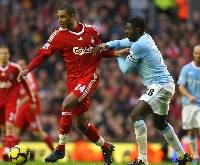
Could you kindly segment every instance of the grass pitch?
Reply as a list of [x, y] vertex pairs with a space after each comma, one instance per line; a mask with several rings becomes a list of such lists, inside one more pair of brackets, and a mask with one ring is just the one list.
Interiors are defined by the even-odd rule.
[[[103, 163], [97, 163], [83, 162], [85, 163], [81, 162], [61, 162], [51, 163], [47, 163], [40, 161], [30, 161], [25, 164], [26, 165], [103, 165]], [[0, 165], [14, 165], [13, 163], [1, 162], [0, 161]], [[171, 163], [162, 163], [160, 164], [150, 164], [153, 165], [175, 165]], [[126, 163], [112, 163], [112, 165], [126, 165]]]

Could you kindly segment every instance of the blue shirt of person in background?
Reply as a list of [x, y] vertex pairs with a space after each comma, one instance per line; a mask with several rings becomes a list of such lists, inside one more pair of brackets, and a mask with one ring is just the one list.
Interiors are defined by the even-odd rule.
[[[196, 98], [194, 103], [200, 106], [200, 67], [198, 67], [193, 63], [195, 62], [190, 62], [183, 67], [179, 76], [178, 83], [180, 85], [184, 85], [187, 90], [192, 96], [196, 97]], [[183, 105], [184, 106], [191, 104], [191, 102], [189, 98], [183, 95], [182, 96], [181, 100]]]

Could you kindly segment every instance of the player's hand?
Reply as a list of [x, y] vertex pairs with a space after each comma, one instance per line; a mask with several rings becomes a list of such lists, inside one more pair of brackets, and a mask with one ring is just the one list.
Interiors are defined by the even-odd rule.
[[196, 101], [196, 97], [191, 95], [190, 94], [189, 99], [191, 103], [195, 103]]
[[103, 43], [93, 48], [92, 51], [93, 54], [101, 53], [102, 51], [107, 50], [108, 46], [108, 45], [105, 44], [107, 43]]
[[115, 51], [115, 52], [117, 55], [118, 56], [124, 57], [125, 55], [125, 57], [130, 54], [130, 49], [128, 48], [124, 48], [126, 49], [123, 49]]
[[22, 81], [22, 77], [23, 78], [30, 72], [28, 71], [30, 70], [27, 69], [23, 70], [19, 73], [17, 77], [17, 81], [20, 82]]

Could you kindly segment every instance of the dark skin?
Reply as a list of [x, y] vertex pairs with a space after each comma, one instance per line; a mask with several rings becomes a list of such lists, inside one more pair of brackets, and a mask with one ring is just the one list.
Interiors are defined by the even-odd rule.
[[[165, 121], [166, 116], [163, 115], [163, 116], [153, 113], [153, 111], [149, 104], [146, 102], [142, 100], [139, 100], [134, 109], [132, 112], [131, 117], [132, 122], [134, 122], [140, 120], [144, 120], [148, 115], [152, 114], [153, 117], [154, 125], [157, 129], [162, 130], [167, 126], [167, 123]], [[130, 41], [134, 42], [138, 40], [143, 34], [144, 36], [144, 31], [143, 31], [139, 28], [129, 22], [127, 22], [125, 26], [125, 30], [124, 31], [125, 37], [129, 39]], [[108, 48], [108, 44], [107, 46], [106, 43], [103, 43], [99, 45], [92, 50], [94, 52], [92, 53], [97, 53], [103, 51], [103, 50]]]
[[[64, 10], [58, 10], [57, 13], [58, 23], [59, 23], [61, 28], [65, 29], [66, 28], [71, 31], [75, 31], [76, 28], [78, 24], [76, 20], [75, 16], [73, 16], [69, 14]], [[62, 111], [66, 110], [71, 111], [73, 107], [79, 104], [77, 96], [73, 93], [71, 91], [65, 98], [62, 104]], [[88, 122], [90, 122], [86, 119], [86, 115], [85, 114], [81, 114], [83, 115], [75, 116], [74, 117], [75, 124], [79, 129], [84, 130], [88, 128]], [[19, 82], [21, 81], [22, 77], [26, 76], [29, 72], [27, 68], [19, 73], [18, 78], [17, 78]], [[123, 54], [127, 55], [129, 52], [129, 50], [125, 49], [123, 50], [116, 51], [116, 56]]]
[[61, 26], [64, 30], [66, 28], [71, 31], [74, 31], [77, 26], [77, 22], [75, 16], [72, 16], [68, 14], [65, 10], [58, 10], [57, 13], [58, 23], [60, 24], [60, 28]]

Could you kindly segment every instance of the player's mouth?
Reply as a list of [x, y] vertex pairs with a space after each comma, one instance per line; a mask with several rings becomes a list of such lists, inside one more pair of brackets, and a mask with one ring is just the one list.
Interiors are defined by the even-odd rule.
[[61, 23], [60, 22], [60, 27], [65, 28], [65, 25]]

